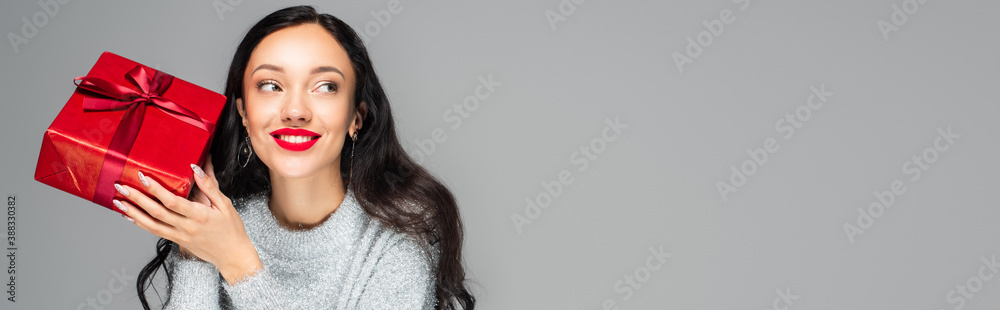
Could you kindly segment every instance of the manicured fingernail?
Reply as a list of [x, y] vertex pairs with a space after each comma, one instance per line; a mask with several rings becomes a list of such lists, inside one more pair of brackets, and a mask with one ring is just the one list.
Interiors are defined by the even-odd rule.
[[115, 183], [117, 184], [114, 184], [115, 189], [122, 195], [128, 197], [129, 195], [129, 191], [119, 184]]
[[148, 187], [150, 186], [148, 181], [141, 171], [138, 171], [138, 175], [140, 182], [144, 185], [142, 186]]
[[114, 199], [113, 202], [114, 205], [120, 210], [124, 213], [125, 212], [127, 212], [127, 208], [126, 207], [123, 203], [116, 199]]
[[201, 178], [205, 178], [206, 176], [205, 172], [198, 166], [194, 164], [191, 164], [191, 167], [194, 172]]
[[123, 217], [129, 221], [133, 223], [134, 223], [134, 219], [128, 216], [123, 214], [122, 217]]

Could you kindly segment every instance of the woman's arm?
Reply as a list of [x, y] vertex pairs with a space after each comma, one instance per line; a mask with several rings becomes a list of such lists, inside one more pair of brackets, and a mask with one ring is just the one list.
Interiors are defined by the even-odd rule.
[[281, 290], [281, 286], [268, 268], [264, 267], [252, 274], [236, 279], [235, 284], [230, 284], [228, 281], [221, 283], [228, 296], [231, 303], [237, 309], [283, 309], [288, 307], [291, 303], [284, 291]]
[[168, 290], [168, 299], [164, 306], [164, 310], [181, 309], [220, 309], [219, 296], [220, 273], [214, 265], [196, 258], [186, 258], [181, 256], [178, 246], [175, 242], [165, 261], [165, 268], [171, 279]]
[[[207, 278], [210, 272], [213, 279], [224, 278], [230, 286], [240, 278], [252, 275], [263, 267], [255, 248], [246, 233], [244, 225], [231, 200], [220, 191], [209, 156], [206, 164], [207, 172], [197, 165], [191, 164], [197, 189], [192, 191], [191, 198], [181, 197], [166, 189], [153, 178], [137, 172], [142, 185], [153, 197], [127, 185], [115, 184], [116, 190], [130, 201], [113, 200], [116, 206], [138, 226], [157, 236], [170, 240], [177, 244], [170, 253], [174, 256], [171, 261], [181, 273], [192, 273], [182, 281], [192, 281], [191, 286], [200, 288], [204, 283], [194, 278]], [[180, 247], [187, 254], [199, 260], [179, 259]], [[178, 282], [178, 290], [185, 290], [186, 282]], [[219, 300], [217, 291], [214, 300]]]

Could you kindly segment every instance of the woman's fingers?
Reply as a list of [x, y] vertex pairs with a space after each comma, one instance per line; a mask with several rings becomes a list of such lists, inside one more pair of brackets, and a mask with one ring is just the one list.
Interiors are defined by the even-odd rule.
[[194, 164], [190, 164], [195, 176], [194, 178], [199, 189], [211, 202], [212, 206], [225, 213], [228, 208], [223, 208], [223, 206], [231, 206], [231, 201], [219, 189], [217, 180], [214, 178], [214, 174], [210, 177], [202, 168]]
[[173, 193], [165, 189], [157, 182], [153, 179], [146, 176], [139, 172], [139, 177], [146, 191], [156, 197], [157, 201], [147, 196], [138, 190], [128, 186], [115, 186], [125, 188], [125, 192], [119, 191], [121, 195], [126, 197], [134, 204], [141, 208], [149, 215], [171, 226], [176, 226], [182, 219], [182, 217], [192, 217], [191, 204], [188, 200]]
[[131, 218], [134, 224], [143, 229], [153, 234], [176, 242], [175, 237], [175, 228], [152, 217], [136, 207], [127, 201], [122, 201], [115, 199], [113, 201], [115, 205]]
[[197, 186], [191, 187], [190, 193], [188, 199], [191, 201], [199, 203], [207, 206], [211, 205], [211, 203], [207, 196], [199, 190]]
[[[189, 200], [200, 203], [207, 206], [211, 206], [212, 204], [208, 197], [201, 191], [197, 185], [196, 185], [191, 188], [191, 193], [189, 196]], [[211, 154], [208, 155], [205, 161], [205, 168], [204, 170], [209, 177], [214, 179], [214, 173], [213, 168], [211, 162]], [[197, 173], [195, 173], [195, 178], [197, 183]]]

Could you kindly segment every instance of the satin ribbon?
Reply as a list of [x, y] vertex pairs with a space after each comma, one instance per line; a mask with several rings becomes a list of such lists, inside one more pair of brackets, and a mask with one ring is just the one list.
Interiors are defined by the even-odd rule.
[[128, 155], [141, 127], [146, 106], [151, 105], [182, 121], [205, 131], [211, 136], [215, 126], [212, 122], [200, 117], [195, 113], [160, 95], [167, 90], [174, 79], [171, 75], [150, 69], [151, 73], [139, 64], [125, 75], [126, 80], [138, 88], [138, 91], [126, 86], [113, 83], [99, 78], [86, 76], [74, 78], [74, 84], [79, 88], [102, 96], [98, 97], [87, 96], [83, 101], [83, 107], [86, 112], [126, 110], [114, 134], [101, 167], [92, 201], [103, 206], [111, 206], [116, 192], [113, 185], [122, 175]]

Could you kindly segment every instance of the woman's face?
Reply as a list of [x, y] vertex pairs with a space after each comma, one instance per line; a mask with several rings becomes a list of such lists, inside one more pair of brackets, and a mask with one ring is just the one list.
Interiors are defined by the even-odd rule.
[[323, 172], [339, 175], [340, 152], [349, 135], [361, 127], [362, 114], [353, 107], [356, 78], [347, 53], [325, 29], [315, 24], [304, 24], [282, 29], [265, 37], [253, 51], [244, 74], [243, 92], [244, 96], [237, 104], [243, 123], [247, 127], [254, 152], [270, 170], [272, 177], [298, 178], [307, 177]]

